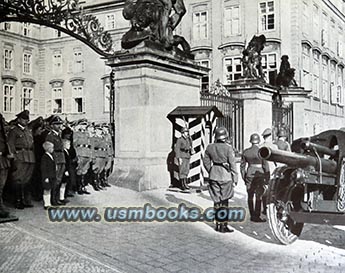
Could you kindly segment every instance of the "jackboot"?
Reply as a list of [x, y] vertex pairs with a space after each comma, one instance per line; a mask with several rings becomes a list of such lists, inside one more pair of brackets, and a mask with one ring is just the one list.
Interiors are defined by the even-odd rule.
[[226, 222], [220, 224], [219, 232], [224, 233], [229, 233], [234, 232], [234, 230], [229, 228], [230, 227], [228, 227]]
[[190, 189], [189, 185], [188, 184], [188, 178], [186, 178], [184, 179], [185, 187], [186, 189]]

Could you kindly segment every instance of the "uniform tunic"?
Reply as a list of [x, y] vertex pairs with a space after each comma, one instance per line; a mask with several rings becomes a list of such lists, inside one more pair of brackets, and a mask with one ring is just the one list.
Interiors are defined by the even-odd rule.
[[8, 143], [11, 151], [14, 155], [13, 167], [13, 171], [11, 174], [13, 181], [17, 183], [22, 185], [27, 184], [30, 180], [33, 173], [34, 168], [35, 164], [34, 145], [33, 137], [31, 131], [27, 128], [17, 124], [10, 131], [8, 137]]
[[[236, 168], [234, 152], [232, 146], [226, 143], [216, 143], [212, 144], [209, 144], [205, 151], [205, 155], [203, 161], [206, 169], [209, 173], [209, 177], [210, 181], [209, 186], [209, 190], [211, 197], [215, 203], [227, 200], [231, 198], [233, 194], [233, 184], [237, 184], [238, 180], [238, 176]], [[223, 166], [225, 162], [227, 166]]]
[[74, 145], [78, 159], [77, 174], [78, 175], [84, 175], [87, 173], [91, 163], [93, 159], [93, 149], [92, 142], [90, 138], [89, 133], [85, 131], [75, 131], [73, 135], [73, 139]]
[[108, 153], [107, 150], [107, 145], [103, 137], [98, 136], [94, 136], [93, 138], [92, 136], [93, 142], [94, 154], [95, 158], [95, 162], [92, 167], [94, 172], [97, 174], [97, 173], [101, 173], [104, 169], [106, 165]]
[[182, 159], [182, 162], [179, 167], [179, 178], [182, 179], [188, 178], [188, 176], [190, 168], [190, 162], [192, 147], [192, 143], [191, 138], [186, 139], [186, 138], [182, 136], [177, 141], [175, 145], [175, 155], [177, 159]]
[[290, 144], [286, 141], [281, 139], [278, 139], [277, 143], [276, 141], [276, 144], [279, 150], [290, 151], [291, 151], [291, 149]]

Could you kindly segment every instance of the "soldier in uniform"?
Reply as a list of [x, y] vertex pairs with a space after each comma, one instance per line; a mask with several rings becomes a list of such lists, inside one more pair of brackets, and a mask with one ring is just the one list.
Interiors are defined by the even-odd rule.
[[[261, 211], [261, 205], [263, 190], [265, 184], [269, 176], [269, 169], [267, 164], [263, 160], [259, 158], [258, 153], [260, 140], [260, 136], [255, 133], [250, 136], [251, 147], [244, 150], [242, 156], [240, 167], [241, 175], [245, 183], [247, 188], [248, 198], [248, 206], [250, 213], [251, 217], [251, 221], [256, 222], [263, 222], [267, 221], [260, 217]], [[254, 204], [254, 196], [255, 198], [255, 207]]]
[[181, 185], [181, 189], [184, 190], [189, 189], [189, 187], [187, 181], [190, 168], [190, 160], [191, 156], [194, 152], [192, 145], [192, 140], [190, 136], [189, 135], [189, 130], [186, 128], [182, 128], [181, 132], [182, 136], [178, 139], [175, 145], [175, 155], [178, 160], [179, 168], [179, 178]]
[[276, 143], [275, 143], [277, 146], [279, 150], [290, 151], [291, 151], [291, 147], [289, 143], [287, 141], [287, 133], [285, 129], [279, 129], [278, 134], [278, 139]]
[[4, 127], [4, 125], [5, 121], [3, 117], [0, 112], [0, 218], [5, 218], [9, 216], [9, 212], [6, 209], [3, 203], [3, 191], [8, 175], [8, 171], [10, 167], [10, 163], [9, 159], [12, 155], [11, 156], [8, 147], [6, 133]]
[[103, 131], [104, 140], [106, 144], [107, 150], [107, 158], [105, 167], [102, 176], [101, 174], [101, 179], [105, 180], [103, 182], [105, 186], [109, 187], [111, 186], [108, 182], [108, 178], [110, 174], [113, 163], [114, 157], [114, 152], [112, 140], [109, 128], [109, 127], [106, 123], [102, 125]]
[[73, 136], [73, 140], [78, 159], [78, 163], [76, 171], [77, 171], [77, 180], [78, 194], [90, 194], [85, 188], [86, 183], [85, 182], [85, 176], [89, 169], [92, 162], [92, 158], [93, 150], [91, 140], [88, 131], [86, 131], [86, 127], [88, 123], [86, 119], [82, 119], [77, 122]]
[[52, 193], [52, 205], [62, 205], [66, 204], [69, 200], [65, 200], [65, 192], [66, 184], [62, 183], [62, 179], [65, 172], [65, 162], [66, 164], [64, 153], [64, 148], [62, 140], [61, 135], [63, 120], [58, 116], [54, 116], [50, 121], [50, 125], [51, 129], [46, 138], [46, 141], [54, 144], [54, 149], [53, 156], [55, 160], [56, 166], [56, 181], [53, 186]]
[[9, 144], [11, 153], [13, 153], [14, 157], [11, 176], [13, 182], [15, 187], [16, 197], [16, 202], [15, 207], [18, 209], [24, 209], [24, 207], [34, 207], [31, 203], [30, 186], [29, 182], [32, 176], [34, 169], [35, 165], [34, 144], [32, 133], [27, 126], [29, 122], [29, 110], [25, 110], [18, 114], [17, 115], [17, 121], [10, 131], [8, 137], [8, 144]]
[[216, 226], [216, 230], [223, 233], [228, 232], [233, 232], [233, 230], [229, 229], [227, 225], [228, 216], [226, 212], [224, 218], [220, 219], [219, 215], [221, 210], [228, 211], [228, 200], [234, 195], [234, 187], [238, 182], [238, 176], [236, 168], [234, 152], [232, 146], [227, 143], [228, 133], [225, 127], [216, 128], [215, 135], [216, 142], [207, 146], [203, 161], [206, 169], [209, 173], [209, 193], [214, 203]]

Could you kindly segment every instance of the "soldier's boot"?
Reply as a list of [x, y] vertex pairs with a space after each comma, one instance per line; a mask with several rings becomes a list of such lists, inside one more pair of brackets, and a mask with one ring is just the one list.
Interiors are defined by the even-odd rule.
[[187, 177], [185, 180], [185, 187], [186, 189], [190, 189], [189, 185], [188, 184], [189, 179]]
[[263, 209], [262, 214], [266, 215], [267, 214], [266, 209], [267, 211], [267, 198], [268, 197], [264, 196], [262, 198], [262, 205]]
[[217, 214], [219, 208], [219, 204], [221, 204], [216, 202], [214, 204], [214, 212], [215, 212], [214, 216], [214, 220], [216, 224], [215, 229], [215, 231], [219, 231], [220, 225], [220, 224]]
[[23, 185], [23, 204], [25, 208], [29, 208], [34, 207], [31, 201], [32, 200], [31, 196], [30, 187], [31, 186], [30, 183], [26, 183], [28, 184]]
[[106, 175], [106, 171], [103, 171], [101, 174], [101, 180], [103, 181], [103, 185], [106, 187], [110, 187], [112, 186], [108, 183], [108, 179]]
[[181, 190], [185, 190], [186, 189], [184, 184], [184, 180], [182, 177], [180, 180], [180, 186]]
[[186, 190], [189, 189], [189, 188], [186, 182], [187, 179], [186, 178], [182, 178], [181, 181], [182, 186], [182, 190]]
[[18, 209], [24, 209], [23, 198], [23, 189], [22, 185], [21, 185], [17, 183], [16, 182], [15, 191], [16, 199], [15, 204], [15, 208]]
[[81, 180], [82, 190], [83, 194], [89, 194], [91, 193], [87, 191], [85, 187], [85, 180], [83, 179], [85, 179], [84, 175], [81, 176]]
[[99, 191], [100, 189], [98, 185], [97, 184], [96, 174], [94, 173], [92, 173], [91, 185], [95, 191]]

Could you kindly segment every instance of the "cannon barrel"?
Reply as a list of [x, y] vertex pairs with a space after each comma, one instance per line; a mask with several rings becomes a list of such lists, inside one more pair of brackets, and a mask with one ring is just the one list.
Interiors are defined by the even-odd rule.
[[[285, 151], [280, 150], [272, 149], [268, 147], [263, 147], [259, 149], [258, 153], [261, 158], [270, 161], [278, 162], [286, 164], [292, 167], [298, 167], [302, 168], [310, 166], [313, 166], [316, 170], [320, 170], [319, 161], [317, 157], [306, 155]], [[322, 158], [321, 157], [322, 172], [330, 173], [335, 174], [337, 171], [337, 164], [335, 161]]]
[[301, 142], [301, 147], [305, 150], [315, 149], [317, 152], [328, 155], [335, 157], [337, 155], [337, 151], [329, 148], [325, 146], [311, 142], [308, 140]]

